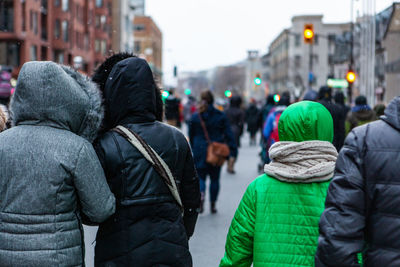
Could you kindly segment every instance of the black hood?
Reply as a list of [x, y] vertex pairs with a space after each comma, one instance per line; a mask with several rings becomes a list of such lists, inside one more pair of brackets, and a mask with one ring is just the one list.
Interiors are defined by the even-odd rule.
[[400, 96], [397, 96], [390, 102], [384, 113], [386, 115], [381, 116], [382, 121], [383, 120], [398, 130], [400, 130]]
[[240, 96], [233, 96], [230, 101], [230, 106], [233, 107], [240, 108], [241, 102], [242, 104], [242, 100]]
[[157, 88], [153, 76], [151, 69], [145, 60], [140, 58], [132, 57], [118, 62], [112, 69], [105, 84], [104, 94], [106, 114], [105, 115], [105, 128], [110, 129], [120, 124], [127, 123], [135, 123], [152, 122], [156, 120], [156, 92]]

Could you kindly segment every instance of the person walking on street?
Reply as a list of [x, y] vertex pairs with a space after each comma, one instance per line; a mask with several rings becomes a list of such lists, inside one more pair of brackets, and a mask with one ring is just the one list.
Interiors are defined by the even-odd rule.
[[115, 199], [106, 182], [105, 175], [91, 143], [95, 138], [103, 117], [100, 94], [96, 86], [85, 77], [68, 67], [51, 62], [39, 62], [33, 61], [24, 64], [19, 74], [17, 87], [10, 105], [14, 127], [2, 132], [0, 138], [0, 266], [84, 266], [84, 250], [82, 220], [86, 218], [93, 222], [100, 223], [115, 212]]
[[[95, 256], [95, 266], [172, 266], [183, 267], [192, 266], [192, 260], [187, 241], [193, 234], [197, 218], [200, 201], [199, 183], [194, 164], [190, 147], [184, 135], [177, 129], [161, 122], [163, 109], [160, 92], [154, 81], [152, 72], [146, 60], [127, 54], [116, 54], [107, 59], [97, 70], [93, 78], [102, 88], [105, 104], [104, 134], [95, 142], [96, 152], [105, 171], [108, 183], [117, 200], [117, 208], [115, 214], [99, 226], [96, 239]], [[163, 180], [168, 176], [172, 180]]]
[[367, 100], [365, 96], [360, 95], [355, 99], [355, 103], [356, 105], [352, 108], [350, 113], [348, 115], [346, 121], [346, 132], [347, 134], [354, 128], [361, 125], [377, 120], [377, 118], [376, 114], [367, 103]]
[[180, 99], [176, 97], [175, 93], [176, 92], [172, 89], [169, 90], [169, 95], [165, 101], [165, 116], [168, 124], [173, 126], [176, 127], [181, 127], [180, 103]]
[[269, 149], [274, 143], [279, 141], [279, 137], [278, 124], [280, 117], [282, 113], [290, 104], [290, 99], [288, 94], [284, 94], [280, 100], [277, 106], [273, 108], [268, 116], [262, 131], [263, 136], [264, 140], [264, 152], [263, 159], [266, 164], [270, 162], [269, 153]]
[[[220, 187], [219, 180], [220, 178], [221, 166], [215, 166], [206, 162], [208, 149], [208, 143], [213, 142], [226, 143], [229, 147], [230, 157], [236, 158], [237, 154], [237, 147], [227, 118], [225, 114], [213, 107], [214, 98], [211, 92], [207, 90], [201, 93], [201, 102], [197, 113], [194, 114], [189, 125], [189, 139], [193, 150], [194, 160], [200, 180], [201, 204], [200, 209], [200, 213], [202, 213], [204, 209], [205, 194], [206, 188], [206, 177], [209, 176], [211, 181], [210, 188], [211, 213], [215, 214], [217, 212], [216, 203]], [[210, 140], [207, 141], [206, 132]], [[202, 123], [204, 123], [204, 129]]]
[[[233, 96], [230, 100], [230, 104], [229, 108], [225, 111], [225, 113], [227, 117], [233, 133], [235, 139], [236, 145], [239, 148], [241, 144], [240, 141], [243, 131], [245, 118], [245, 114], [243, 110], [241, 108], [242, 100], [240, 96]], [[236, 160], [236, 158], [230, 157], [228, 160], [227, 169], [228, 173], [234, 174], [235, 173], [234, 169], [234, 165]]]
[[270, 150], [272, 162], [264, 167], [265, 174], [254, 180], [247, 188], [232, 221], [228, 234], [225, 249], [225, 254], [220, 263], [220, 267], [235, 266], [245, 267], [278, 266], [313, 266], [318, 236], [318, 223], [320, 215], [323, 211], [326, 194], [329, 183], [334, 174], [334, 170], [337, 154], [335, 147], [331, 143], [333, 139], [333, 120], [328, 110], [317, 102], [303, 101], [291, 105], [282, 113], [279, 123], [279, 132], [280, 142], [275, 143]]
[[319, 91], [319, 103], [320, 103], [329, 110], [333, 119], [334, 127], [334, 135], [333, 144], [336, 148], [339, 152], [343, 145], [345, 137], [345, 122], [346, 118], [345, 116], [345, 112], [342, 107], [332, 102], [332, 89], [327, 86], [322, 86]]
[[329, 187], [324, 211], [319, 224], [320, 233], [315, 261], [316, 266], [400, 266], [400, 200], [399, 196], [400, 192], [400, 158], [400, 95], [391, 101], [385, 111], [385, 115], [378, 120], [355, 128], [348, 135], [338, 158], [334, 177]]
[[260, 116], [260, 112], [256, 105], [255, 99], [253, 97], [250, 101], [249, 107], [247, 109], [245, 115], [245, 119], [247, 126], [247, 131], [249, 132], [250, 136], [250, 146], [252, 146], [256, 145], [256, 135], [261, 126]]

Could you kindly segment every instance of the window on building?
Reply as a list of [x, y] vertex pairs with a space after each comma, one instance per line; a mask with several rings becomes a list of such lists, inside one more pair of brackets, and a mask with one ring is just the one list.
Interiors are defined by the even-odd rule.
[[145, 26], [142, 24], [137, 24], [135, 25], [134, 26], [134, 31], [144, 31], [145, 30]]
[[33, 31], [36, 36], [38, 33], [38, 14], [37, 12], [33, 12]]
[[57, 7], [61, 6], [60, 5], [60, 1], [62, 0], [54, 0], [54, 5]]
[[89, 37], [88, 34], [85, 34], [84, 39], [84, 48], [85, 50], [89, 50], [90, 45], [89, 41]]
[[7, 32], [12, 32], [14, 29], [14, 1], [12, 0], [4, 0], [0, 1], [0, 31]]
[[295, 37], [295, 46], [298, 47], [301, 45], [301, 35], [300, 34], [296, 34]]
[[319, 38], [318, 34], [315, 34], [314, 39], [314, 43], [312, 44], [317, 45], [319, 44]]
[[100, 18], [100, 22], [102, 27], [105, 29], [106, 20], [106, 16], [104, 15], [103, 14]]
[[102, 7], [103, 5], [103, 0], [96, 0], [96, 7]]
[[139, 41], [135, 41], [134, 44], [134, 52], [138, 54], [139, 53], [141, 52], [141, 42]]
[[46, 46], [42, 46], [41, 49], [41, 60], [43, 61], [47, 60], [47, 48]]
[[100, 50], [100, 40], [96, 39], [95, 42], [94, 47], [95, 45], [95, 52], [99, 52]]
[[96, 28], [100, 28], [101, 24], [100, 16], [98, 15], [96, 15], [95, 18], [95, 26]]
[[47, 15], [43, 13], [42, 12], [40, 16], [41, 20], [41, 37], [43, 40], [47, 40]]
[[62, 0], [62, 11], [68, 11], [69, 9], [69, 0]]
[[32, 45], [30, 48], [30, 60], [32, 61], [36, 61], [37, 59], [37, 47], [36, 45]]
[[63, 40], [64, 42], [68, 42], [69, 40], [69, 36], [68, 21], [64, 20], [62, 23], [62, 28]]
[[56, 19], [55, 24], [54, 31], [54, 35], [55, 39], [59, 39], [60, 37], [61, 28], [61, 24], [59, 19]]
[[295, 58], [294, 64], [296, 68], [300, 68], [301, 66], [301, 56], [300, 55], [296, 55]]
[[7, 65], [16, 67], [20, 65], [20, 46], [18, 43], [14, 43], [7, 41], [4, 42], [0, 41], [0, 65]]
[[[21, 16], [22, 15], [21, 17], [22, 21], [22, 31], [25, 32], [26, 30], [26, 1], [23, 1], [22, 4], [22, 9], [21, 14], [22, 12]], [[0, 24], [1, 26], [1, 21]]]
[[314, 54], [313, 57], [313, 64], [318, 64], [319, 63], [319, 59], [318, 55]]
[[101, 43], [101, 54], [104, 55], [106, 54], [107, 48], [107, 44], [105, 40], [102, 40]]
[[64, 62], [64, 54], [62, 50], [54, 50], [53, 58], [55, 62], [57, 62], [61, 64], [65, 63]]

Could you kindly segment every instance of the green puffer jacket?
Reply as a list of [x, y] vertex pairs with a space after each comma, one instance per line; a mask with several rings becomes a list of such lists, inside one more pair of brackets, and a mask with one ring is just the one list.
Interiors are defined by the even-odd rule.
[[[319, 182], [284, 182], [265, 174], [252, 182], [247, 189], [235, 214], [231, 224], [227, 238], [225, 255], [219, 266], [233, 266], [238, 267], [255, 265], [255, 267], [264, 266], [313, 266], [318, 237], [318, 223], [324, 207], [329, 181]], [[320, 103], [304, 101], [288, 107], [280, 118], [278, 129], [281, 141], [289, 141], [300, 142], [314, 140], [327, 141], [331, 142], [333, 138], [333, 122], [330, 114]]]

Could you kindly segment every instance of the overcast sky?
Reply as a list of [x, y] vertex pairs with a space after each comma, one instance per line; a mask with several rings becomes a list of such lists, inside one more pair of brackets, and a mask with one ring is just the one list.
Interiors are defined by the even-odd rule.
[[[285, 28], [290, 26], [292, 16], [310, 14], [324, 14], [323, 23], [346, 22], [350, 20], [350, 6], [351, 0], [146, 0], [146, 15], [152, 16], [163, 34], [163, 66], [164, 76], [167, 83], [171, 80], [173, 66], [177, 65], [179, 71], [194, 71], [208, 69], [216, 66], [232, 64], [246, 58], [247, 50], [254, 49], [265, 53], [271, 41]], [[376, 0], [376, 11], [379, 12], [392, 4], [394, 0]], [[354, 17], [361, 8], [362, 0], [354, 0], [355, 6]]]

